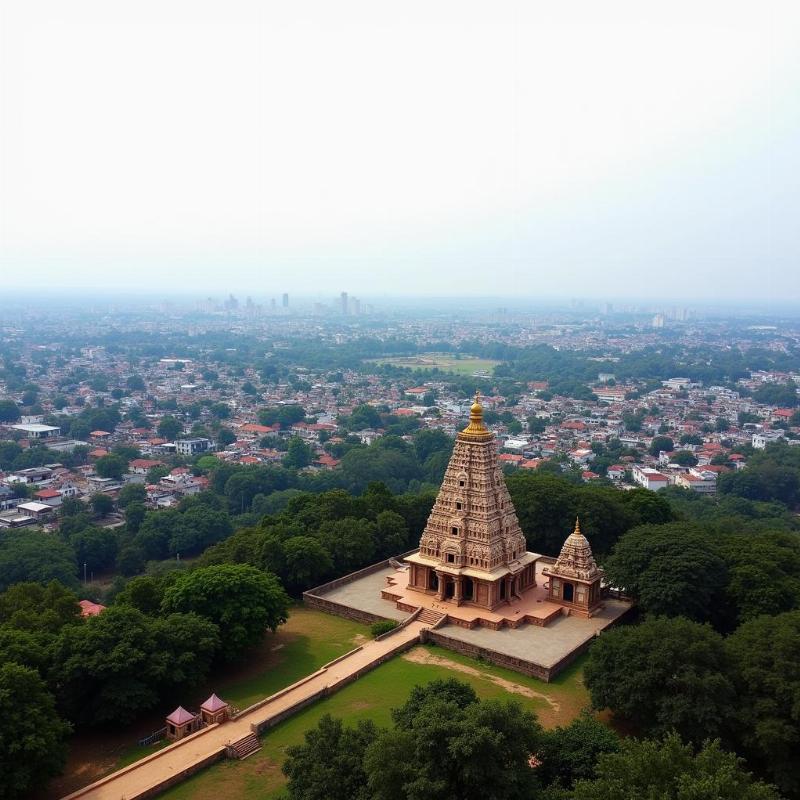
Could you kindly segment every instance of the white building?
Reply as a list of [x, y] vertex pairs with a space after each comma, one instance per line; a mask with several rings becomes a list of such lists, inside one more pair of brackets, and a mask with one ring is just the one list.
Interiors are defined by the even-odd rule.
[[664, 488], [669, 485], [669, 478], [665, 475], [654, 469], [637, 465], [632, 468], [632, 477], [634, 482], [647, 489], [653, 491], [657, 491]]

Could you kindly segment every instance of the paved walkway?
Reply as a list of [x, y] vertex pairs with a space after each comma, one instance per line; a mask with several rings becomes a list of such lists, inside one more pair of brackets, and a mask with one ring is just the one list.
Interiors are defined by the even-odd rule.
[[416, 620], [379, 641], [372, 641], [338, 661], [332, 662], [307, 678], [276, 694], [251, 711], [246, 711], [235, 719], [203, 730], [69, 795], [63, 800], [132, 800], [144, 794], [154, 794], [156, 788], [193, 766], [213, 758], [225, 750], [226, 745], [236, 742], [252, 732], [251, 726], [263, 723], [302, 703], [324, 688], [335, 689], [346, 683], [356, 674], [380, 662], [396, 651], [406, 648], [419, 637], [421, 630], [429, 626]]

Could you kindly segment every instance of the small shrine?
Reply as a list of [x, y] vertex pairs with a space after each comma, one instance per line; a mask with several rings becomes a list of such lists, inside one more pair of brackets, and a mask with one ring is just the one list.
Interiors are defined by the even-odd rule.
[[181, 739], [197, 731], [204, 725], [200, 715], [191, 712], [180, 706], [166, 717], [166, 737], [171, 740], [176, 741]]
[[601, 589], [602, 571], [596, 564], [589, 542], [581, 532], [579, 520], [577, 518], [574, 531], [564, 542], [559, 557], [553, 565], [542, 570], [543, 575], [548, 577], [548, 601], [560, 605], [581, 616], [592, 617], [602, 606]]
[[200, 707], [200, 713], [203, 723], [208, 725], [221, 723], [227, 720], [230, 716], [230, 705], [213, 693], [209, 698], [202, 703]]

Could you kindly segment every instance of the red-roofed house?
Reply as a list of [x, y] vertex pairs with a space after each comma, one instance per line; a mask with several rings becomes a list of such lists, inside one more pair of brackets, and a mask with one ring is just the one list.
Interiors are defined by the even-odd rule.
[[78, 602], [81, 609], [81, 617], [87, 617], [96, 616], [106, 609], [106, 606], [87, 600], [82, 600]]

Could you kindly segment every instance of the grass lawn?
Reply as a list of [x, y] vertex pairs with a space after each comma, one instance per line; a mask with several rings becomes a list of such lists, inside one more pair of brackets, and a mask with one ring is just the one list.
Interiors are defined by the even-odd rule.
[[575, 718], [590, 701], [582, 682], [582, 658], [550, 684], [456, 654], [434, 645], [417, 648], [382, 665], [330, 697], [303, 710], [266, 733], [262, 740], [262, 749], [244, 761], [225, 761], [210, 767], [161, 795], [170, 800], [208, 800], [223, 797], [235, 797], [250, 800], [266, 800], [280, 797], [285, 780], [280, 769], [288, 746], [302, 742], [304, 732], [315, 725], [324, 713], [344, 718], [350, 723], [362, 719], [370, 719], [382, 726], [390, 725], [390, 710], [402, 704], [414, 685], [427, 683], [438, 678], [455, 677], [470, 683], [481, 697], [513, 698], [535, 712], [545, 727], [566, 723]]
[[204, 686], [189, 696], [177, 696], [165, 707], [147, 714], [134, 725], [115, 730], [79, 733], [72, 738], [67, 766], [62, 776], [52, 782], [42, 797], [57, 798], [88, 784], [165, 746], [166, 742], [146, 747], [137, 746], [138, 739], [163, 726], [165, 716], [179, 704], [194, 710], [213, 691], [239, 709], [243, 709], [304, 677], [329, 661], [345, 653], [370, 637], [369, 626], [295, 605], [291, 610], [288, 622], [274, 634], [268, 634], [262, 646], [254, 651], [246, 663], [215, 673]]
[[491, 375], [493, 369], [500, 361], [469, 356], [458, 358], [453, 354], [441, 353], [426, 353], [412, 356], [403, 356], [371, 360], [375, 364], [387, 364], [414, 369], [430, 369], [437, 368], [443, 371], [467, 375], [471, 375], [476, 372], [485, 372]]

